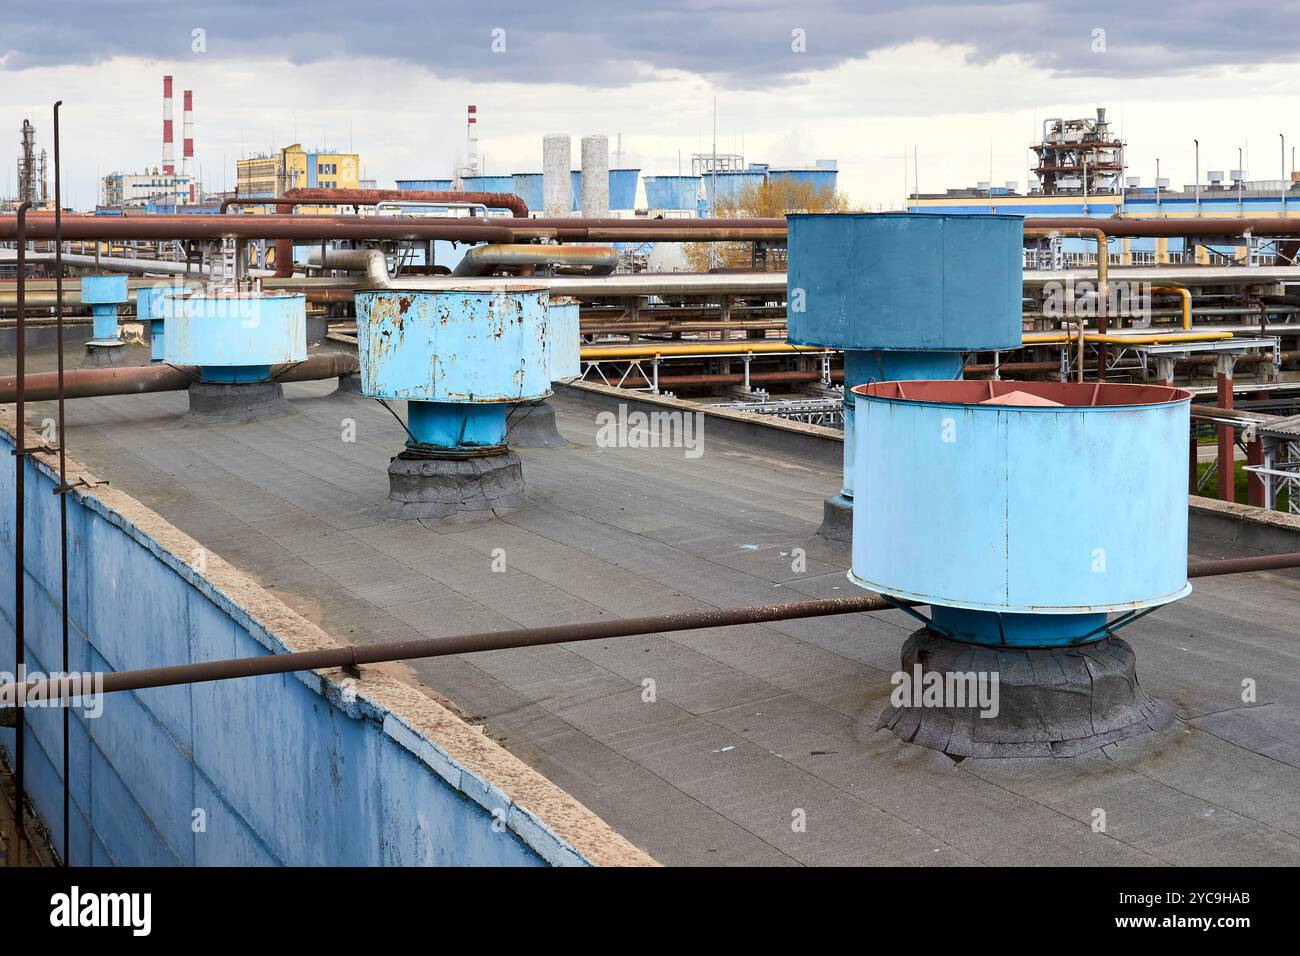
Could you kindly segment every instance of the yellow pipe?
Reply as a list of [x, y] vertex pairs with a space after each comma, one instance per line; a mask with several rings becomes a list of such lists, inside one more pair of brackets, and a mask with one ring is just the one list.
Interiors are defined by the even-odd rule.
[[[822, 353], [828, 349], [773, 341], [728, 341], [666, 344], [650, 344], [603, 346], [585, 346], [579, 351], [583, 360], [647, 358], [709, 355], [780, 354]], [[1234, 333], [1224, 331], [1186, 334], [1175, 333], [1121, 334], [1084, 333], [1084, 341], [1089, 342], [1116, 344], [1169, 344], [1186, 341], [1214, 341], [1232, 338]], [[1024, 334], [1022, 339], [1024, 346], [1067, 344], [1077, 341], [1077, 334], [1046, 332]]]
[[[1069, 235], [1094, 239], [1097, 249], [1097, 324], [1100, 331], [1104, 334], [1108, 327], [1107, 314], [1109, 298], [1108, 275], [1109, 238], [1102, 230], [1093, 228], [1075, 228], [1059, 230], [1041, 227], [1029, 227], [1024, 229], [1025, 236], [1053, 237], [1059, 235]], [[1090, 340], [1085, 334], [1073, 336], [1079, 343], [1079, 354], [1075, 380], [1082, 384], [1084, 372], [1084, 342]], [[1107, 364], [1106, 350], [1104, 346], [1100, 351], [1099, 361], [1102, 378]], [[1082, 332], [1083, 324], [1081, 320], [1078, 327]], [[1096, 340], [1105, 343], [1106, 338], [1100, 338]]]
[[[1113, 334], [1085, 333], [1085, 342], [1103, 342], [1113, 344], [1172, 344], [1191, 341], [1216, 341], [1233, 338], [1233, 332], [1223, 332], [1204, 332], [1189, 334], [1170, 333], [1166, 334], [1142, 334], [1136, 335], [1117, 333]], [[1025, 333], [1022, 339], [1024, 345], [1050, 345], [1071, 343], [1077, 340], [1077, 335], [1062, 333]]]
[[1192, 316], [1192, 296], [1189, 290], [1181, 287], [1165, 287], [1153, 286], [1150, 293], [1174, 294], [1181, 295], [1183, 306], [1183, 330], [1189, 330], [1193, 329]]
[[709, 343], [651, 344], [583, 347], [580, 351], [581, 359], [613, 359], [703, 355], [783, 354], [804, 353], [822, 353], [828, 349], [812, 346], [801, 346], [783, 342], [745, 341], [727, 342], [720, 341]]

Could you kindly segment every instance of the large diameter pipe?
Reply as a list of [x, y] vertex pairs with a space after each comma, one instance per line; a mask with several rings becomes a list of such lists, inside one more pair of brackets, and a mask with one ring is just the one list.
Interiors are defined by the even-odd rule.
[[613, 273], [618, 263], [618, 252], [607, 246], [516, 244], [505, 245], [489, 244], [470, 248], [452, 274], [457, 276], [476, 277], [491, 275], [497, 268], [556, 265], [590, 267], [590, 275], [607, 275]]
[[388, 270], [387, 257], [383, 251], [376, 249], [342, 250], [327, 249], [324, 254], [317, 252], [308, 257], [307, 267], [362, 273], [365, 277], [365, 286], [370, 289], [390, 289], [392, 278]]
[[[184, 390], [199, 377], [199, 367], [162, 364], [109, 368], [88, 368], [64, 371], [65, 398], [80, 398]], [[355, 355], [339, 352], [317, 353], [302, 362], [280, 364], [272, 367], [271, 378], [280, 382], [313, 381], [334, 378], [359, 372], [359, 362]], [[42, 372], [25, 375], [24, 397], [26, 401], [46, 401], [58, 398], [58, 378], [56, 372]], [[17, 376], [2, 376], [0, 380], [0, 405], [15, 401], [18, 390]]]
[[[511, 243], [525, 239], [613, 242], [618, 241], [692, 242], [703, 241], [786, 241], [785, 225], [749, 224], [742, 220], [608, 220], [588, 226], [581, 220], [558, 220], [551, 222], [536, 219], [349, 216], [219, 216], [182, 214], [142, 216], [65, 216], [64, 240], [161, 241], [192, 239], [276, 239], [314, 241], [336, 239], [407, 241], [446, 240], [450, 241]], [[29, 224], [28, 239], [45, 240], [53, 239], [53, 221], [37, 219]], [[0, 217], [0, 241], [11, 241], [16, 236], [13, 217]], [[288, 259], [277, 251], [278, 268]]]

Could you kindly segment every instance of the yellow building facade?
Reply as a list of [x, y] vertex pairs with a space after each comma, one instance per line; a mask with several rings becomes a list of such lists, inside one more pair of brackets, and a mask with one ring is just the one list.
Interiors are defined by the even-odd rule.
[[[299, 143], [284, 148], [272, 155], [263, 155], [237, 161], [237, 194], [241, 197], [274, 197], [294, 188], [360, 188], [360, 154], [305, 150]], [[336, 206], [300, 207], [300, 211], [325, 213], [338, 211]], [[250, 212], [275, 212], [274, 206], [244, 208]]]

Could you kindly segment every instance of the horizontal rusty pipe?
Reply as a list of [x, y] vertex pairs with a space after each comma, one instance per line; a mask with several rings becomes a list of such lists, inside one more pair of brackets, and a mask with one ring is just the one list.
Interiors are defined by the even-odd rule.
[[510, 267], [558, 265], [571, 266], [589, 266], [591, 275], [607, 275], [613, 273], [618, 263], [618, 252], [607, 246], [516, 244], [504, 245], [488, 244], [470, 248], [452, 273], [457, 276], [476, 277], [491, 275], [497, 268]]
[[528, 209], [523, 199], [513, 194], [495, 193], [463, 193], [436, 191], [365, 190], [304, 188], [289, 190], [276, 197], [228, 197], [221, 202], [220, 212], [226, 214], [232, 206], [276, 206], [279, 212], [291, 211], [296, 205], [325, 206], [369, 206], [404, 201], [414, 203], [443, 202], [457, 205], [466, 203], [499, 209], [508, 209], [517, 218], [528, 218]]
[[1196, 561], [1190, 563], [1188, 569], [1188, 578], [1300, 568], [1300, 552], [1291, 552], [1251, 557]]
[[518, 218], [527, 218], [530, 210], [521, 196], [509, 193], [385, 189], [326, 188], [307, 187], [290, 189], [270, 200], [253, 197], [234, 197], [222, 201], [221, 212], [226, 213], [232, 204], [259, 205], [282, 204], [285, 200], [304, 205], [345, 205], [356, 206], [375, 205], [387, 202], [447, 202], [479, 204], [489, 208], [508, 209]]
[[[392, 241], [426, 241], [434, 238], [452, 241], [513, 243], [521, 240], [698, 242], [709, 241], [786, 241], [785, 227], [747, 226], [731, 220], [612, 220], [610, 225], [588, 226], [580, 219], [556, 220], [554, 226], [541, 220], [514, 218], [462, 218], [393, 216], [224, 216], [185, 214], [159, 216], [69, 216], [64, 218], [64, 239], [71, 241], [183, 240], [254, 239], [318, 240], [323, 239], [368, 239]], [[53, 239], [53, 219], [36, 219], [28, 224], [29, 240]], [[0, 216], [0, 242], [15, 239], [14, 216]]]
[[1114, 217], [1035, 217], [1026, 217], [1026, 224], [1035, 228], [1063, 230], [1074, 229], [1099, 229], [1110, 237], [1176, 237], [1199, 236], [1239, 236], [1248, 231], [1253, 235], [1284, 236], [1300, 236], [1300, 219], [1283, 218], [1161, 219], [1141, 219]]
[[[891, 602], [870, 593], [854, 597], [810, 600], [793, 603], [704, 610], [635, 618], [619, 618], [579, 623], [350, 646], [319, 650], [106, 673], [102, 689], [104, 693], [292, 672], [436, 657], [492, 650], [510, 649], [716, 627], [724, 627], [852, 613], [888, 611], [910, 601]], [[70, 695], [56, 680], [27, 682], [29, 699], [34, 689], [51, 700]], [[0, 686], [0, 698], [12, 693], [13, 683]], [[12, 705], [12, 698], [0, 699], [0, 707]]]
[[[64, 374], [66, 399], [185, 390], [199, 377], [199, 367], [160, 363], [151, 365], [67, 370]], [[313, 381], [338, 377], [359, 372], [359, 362], [355, 355], [339, 352], [317, 353], [302, 362], [280, 364], [272, 367], [271, 378], [280, 382]], [[25, 397], [27, 401], [54, 400], [58, 395], [57, 372], [28, 373], [25, 377]], [[2, 376], [0, 380], [0, 404], [13, 403], [17, 392], [17, 376]]]
[[[280, 216], [179, 216], [158, 215], [138, 217], [102, 216], [64, 217], [63, 240], [102, 240], [106, 241], [207, 239], [273, 239], [314, 241], [330, 239], [409, 241], [447, 240], [451, 241], [512, 243], [515, 235], [510, 229], [481, 220], [442, 220], [435, 222], [418, 218], [354, 217], [347, 218]], [[28, 225], [28, 239], [47, 240], [54, 237], [53, 220]], [[0, 217], [0, 242], [15, 238], [14, 217]]]

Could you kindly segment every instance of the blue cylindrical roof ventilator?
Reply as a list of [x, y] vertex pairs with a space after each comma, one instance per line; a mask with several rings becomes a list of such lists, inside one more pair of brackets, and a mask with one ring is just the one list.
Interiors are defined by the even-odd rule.
[[[575, 379], [581, 375], [579, 314], [579, 301], [568, 297], [549, 298], [547, 313], [547, 345], [551, 382]], [[511, 447], [546, 448], [564, 447], [570, 443], [560, 434], [556, 424], [554, 409], [549, 401], [543, 399], [512, 404], [507, 419], [507, 441]]]
[[84, 364], [88, 366], [101, 366], [122, 364], [124, 360], [124, 343], [120, 336], [118, 320], [118, 307], [128, 301], [128, 287], [127, 276], [123, 274], [85, 275], [80, 280], [81, 303], [92, 306], [92, 337], [87, 343]]
[[521, 504], [525, 491], [519, 457], [507, 445], [507, 415], [510, 404], [544, 398], [550, 393], [551, 372], [548, 352], [547, 289], [523, 283], [474, 283], [461, 288], [422, 289], [418, 287], [362, 292], [355, 295], [362, 394], [373, 398], [407, 401], [407, 443], [389, 467], [391, 516], [456, 520], [486, 516]]
[[266, 417], [291, 411], [279, 384], [269, 379], [272, 365], [306, 360], [306, 307], [304, 295], [224, 289], [205, 292], [180, 293], [164, 296], [161, 304], [165, 317], [164, 360], [169, 363], [200, 366], [200, 378], [189, 387], [190, 419], [201, 421], [227, 421]]
[[[964, 351], [1013, 349], [1021, 346], [1023, 218], [1010, 215], [878, 214], [797, 214], [788, 216], [787, 338], [791, 343], [844, 350], [844, 395], [854, 387], [871, 381], [960, 378]], [[820, 534], [843, 541], [850, 536], [853, 497], [854, 403], [846, 400], [844, 410], [844, 464], [842, 493], [827, 500]]]
[[[931, 605], [931, 631], [961, 642], [1009, 647], [1053, 647], [1098, 642], [1139, 613], [1187, 596], [1187, 449], [1191, 392], [1163, 386], [1022, 382], [907, 381], [856, 386], [855, 487], [852, 582], [884, 595]], [[1123, 478], [1124, 494], [1109, 501], [1105, 521], [1083, 504], [1117, 477]]]
[[176, 295], [184, 295], [188, 290], [184, 283], [175, 283], [160, 282], [151, 287], [143, 287], [136, 290], [136, 317], [149, 330], [152, 363], [165, 362], [165, 316], [172, 307], [171, 298]]

